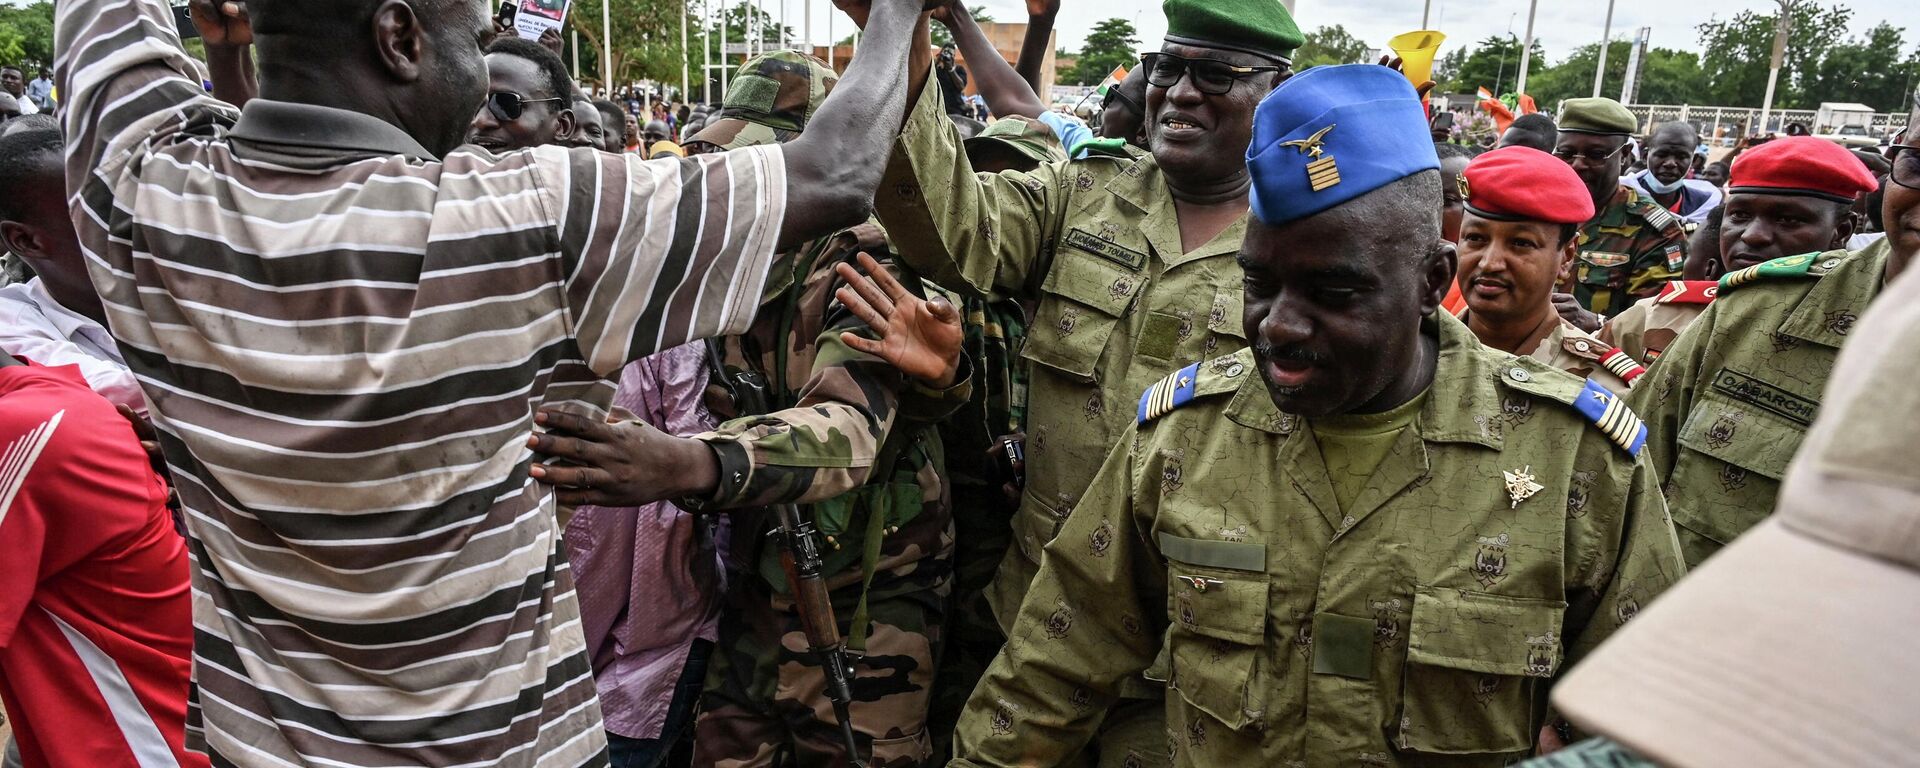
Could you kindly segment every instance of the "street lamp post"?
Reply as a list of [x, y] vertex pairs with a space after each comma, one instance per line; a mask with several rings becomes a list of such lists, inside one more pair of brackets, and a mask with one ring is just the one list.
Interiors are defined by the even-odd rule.
[[1429, 23], [1432, 4], [1432, 0], [1426, 0], [1424, 5], [1423, 14], [1421, 25], [1422, 30], [1430, 29]]
[[1538, 0], [1530, 0], [1529, 16], [1522, 48], [1517, 78], [1516, 95], [1523, 95], [1527, 92], [1526, 87], [1530, 61], [1530, 51], [1533, 40], [1535, 18], [1537, 10]]
[[612, 63], [613, 39], [611, 34], [610, 13], [611, 0], [602, 0], [603, 48], [602, 52], [603, 84], [609, 93], [613, 93], [613, 72]]
[[1600, 45], [1592, 95], [1594, 97], [1599, 97], [1602, 91], [1604, 76], [1611, 42], [1610, 37], [1611, 22], [1614, 14], [1614, 0], [1608, 0], [1605, 24], [1603, 28], [1603, 35]]
[[1776, 24], [1776, 33], [1772, 50], [1769, 76], [1765, 92], [1758, 131], [1767, 131], [1768, 121], [1776, 89], [1778, 75], [1783, 63], [1792, 21], [1791, 12], [1798, 0], [1774, 0], [1780, 5], [1780, 14]]

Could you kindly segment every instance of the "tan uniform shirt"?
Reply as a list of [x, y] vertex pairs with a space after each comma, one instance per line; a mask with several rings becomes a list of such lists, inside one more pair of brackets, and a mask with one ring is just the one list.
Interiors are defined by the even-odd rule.
[[1645, 370], [1639, 363], [1623, 352], [1561, 319], [1552, 330], [1528, 356], [1552, 367], [1582, 378], [1590, 378], [1617, 395], [1625, 395], [1633, 383]]
[[1659, 295], [1638, 301], [1624, 312], [1608, 321], [1596, 335], [1601, 341], [1618, 347], [1637, 360], [1650, 365], [1699, 317], [1718, 294], [1719, 288], [1717, 281], [1674, 281], [1667, 284]]

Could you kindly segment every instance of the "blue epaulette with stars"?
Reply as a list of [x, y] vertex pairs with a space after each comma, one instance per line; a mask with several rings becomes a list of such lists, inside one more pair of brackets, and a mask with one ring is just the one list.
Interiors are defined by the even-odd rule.
[[1140, 400], [1138, 408], [1138, 423], [1143, 425], [1166, 414], [1191, 401], [1194, 397], [1199, 377], [1200, 363], [1194, 363], [1175, 372], [1146, 389]]
[[1644, 446], [1649, 431], [1640, 418], [1629, 409], [1622, 398], [1589, 379], [1574, 404], [1575, 408], [1598, 426], [1608, 439], [1633, 456], [1637, 456]]

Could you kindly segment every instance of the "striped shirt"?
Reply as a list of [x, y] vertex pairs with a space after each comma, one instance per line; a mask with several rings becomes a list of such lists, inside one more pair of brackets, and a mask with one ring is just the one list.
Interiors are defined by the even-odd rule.
[[188, 733], [217, 765], [562, 766], [606, 763], [604, 738], [567, 563], [558, 552], [553, 494], [529, 479], [527, 442], [535, 408], [605, 394], [601, 380], [635, 358], [697, 338], [743, 331], [752, 319], [783, 216], [786, 170], [777, 147], [649, 163], [636, 157], [548, 147], [498, 156], [466, 148], [437, 160], [400, 130], [364, 114], [255, 99], [241, 113], [208, 97], [191, 77], [163, 0], [67, 0], [58, 6], [58, 79], [67, 101], [68, 171], [79, 237], [115, 337], [148, 397], [187, 516], [192, 569], [196, 698]]

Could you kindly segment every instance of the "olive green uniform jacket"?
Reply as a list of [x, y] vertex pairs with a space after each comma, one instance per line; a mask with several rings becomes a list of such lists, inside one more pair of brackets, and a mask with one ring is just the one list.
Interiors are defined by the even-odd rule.
[[1014, 543], [987, 594], [1003, 630], [1009, 628], [1038, 564], [1041, 549], [1067, 519], [1117, 436], [1131, 421], [1137, 394], [1173, 369], [1245, 347], [1241, 323], [1242, 272], [1234, 260], [1245, 232], [1244, 218], [1196, 251], [1183, 252], [1173, 199], [1154, 160], [1144, 152], [1044, 165], [1031, 173], [974, 174], [931, 81], [902, 131], [876, 199], [876, 210], [903, 262], [942, 286], [1037, 304], [1021, 355], [1029, 373], [1025, 489], [1014, 523]]
[[1836, 251], [1783, 258], [1723, 276], [1717, 297], [1639, 382], [1628, 402], [1644, 416], [1650, 431], [1647, 453], [1665, 491], [1689, 565], [1697, 565], [1772, 513], [1784, 473], [1817, 413], [1822, 393], [1840, 349], [1858, 317], [1882, 290], [1889, 251], [1884, 241], [1859, 252]]
[[1416, 425], [1404, 432], [1347, 514], [1340, 510], [1309, 421], [1276, 410], [1250, 350], [1181, 370], [1143, 397], [1144, 424], [1125, 430], [1081, 506], [1050, 545], [1008, 645], [976, 691], [958, 728], [959, 765], [1051, 765], [1083, 742], [1128, 677], [1145, 670], [1168, 681], [1167, 718], [1174, 764], [1184, 766], [1502, 765], [1529, 753], [1546, 715], [1547, 686], [1561, 670], [1578, 661], [1684, 573], [1677, 543], [1650, 468], [1630, 451], [1645, 432], [1606, 390], [1538, 363], [1484, 347], [1456, 319], [1437, 319], [1440, 351], [1435, 379]]

